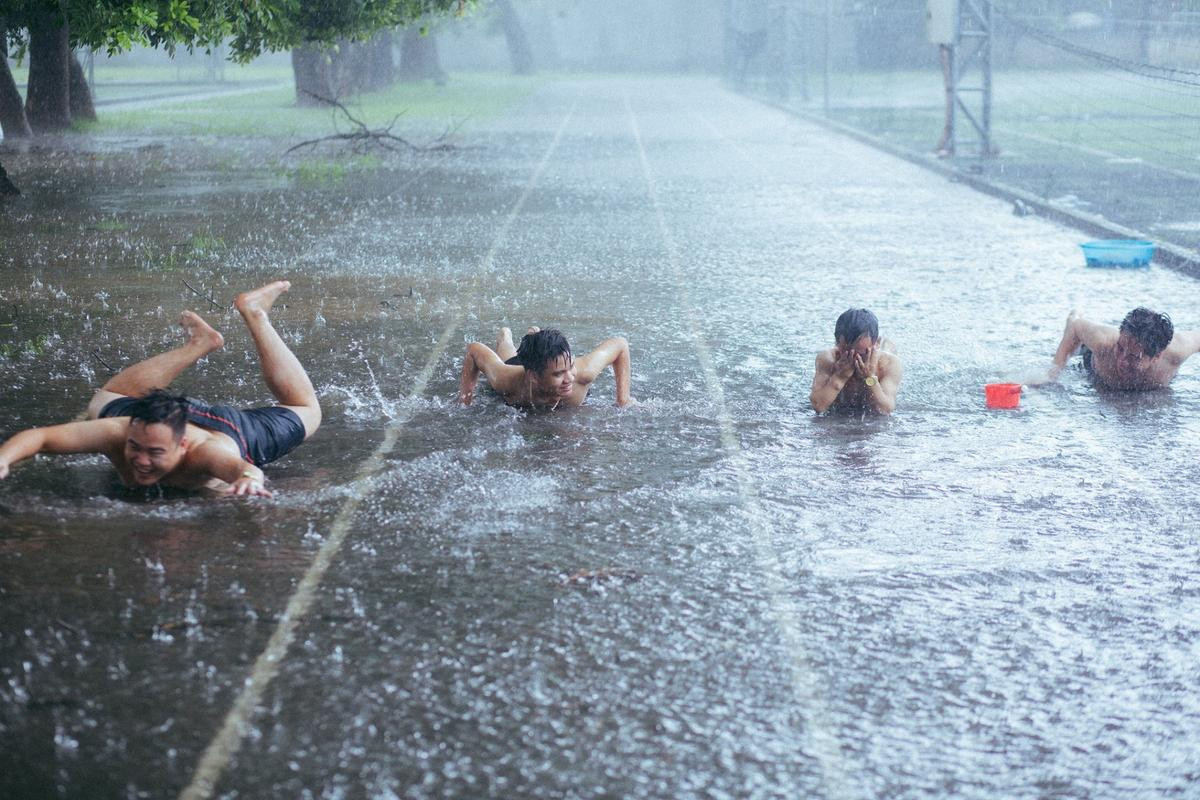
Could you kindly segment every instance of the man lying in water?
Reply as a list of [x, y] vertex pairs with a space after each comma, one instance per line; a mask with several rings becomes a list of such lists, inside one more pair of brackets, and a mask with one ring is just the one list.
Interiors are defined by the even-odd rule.
[[1188, 357], [1200, 351], [1200, 332], [1176, 332], [1168, 315], [1140, 307], [1129, 311], [1118, 328], [1086, 320], [1073, 311], [1068, 316], [1064, 332], [1048, 376], [1048, 380], [1055, 381], [1076, 350], [1081, 352], [1084, 367], [1105, 387], [1121, 390], [1149, 390], [1166, 387]]
[[246, 410], [211, 405], [161, 390], [191, 365], [224, 345], [223, 336], [192, 311], [183, 312], [180, 322], [190, 336], [186, 344], [125, 369], [98, 390], [87, 408], [88, 420], [22, 431], [0, 446], [0, 479], [8, 475], [11, 465], [38, 453], [101, 453], [110, 459], [125, 485], [146, 487], [158, 484], [192, 490], [203, 489], [222, 494], [269, 496], [261, 466], [284, 455], [318, 430], [322, 415], [312, 383], [298, 360], [271, 325], [268, 314], [277, 297], [291, 287], [288, 281], [278, 281], [238, 296], [235, 303], [255, 343], [265, 381], [280, 405]]
[[891, 341], [880, 338], [877, 317], [867, 309], [850, 309], [839, 316], [835, 324], [835, 346], [818, 354], [810, 398], [811, 406], [819, 413], [831, 408], [838, 410], [871, 410], [880, 414], [889, 414], [894, 410], [902, 372], [902, 364]]
[[604, 369], [611, 365], [616, 379], [616, 405], [625, 406], [633, 402], [630, 395], [631, 373], [628, 341], [620, 337], [607, 338], [594, 350], [576, 360], [565, 337], [558, 330], [533, 328], [521, 339], [519, 348], [514, 346], [510, 328], [500, 328], [495, 351], [479, 342], [467, 346], [460, 383], [459, 401], [469, 405], [472, 401], [479, 373], [484, 373], [491, 388], [500, 394], [510, 406], [553, 409], [562, 406], [578, 406], [583, 403], [593, 382]]

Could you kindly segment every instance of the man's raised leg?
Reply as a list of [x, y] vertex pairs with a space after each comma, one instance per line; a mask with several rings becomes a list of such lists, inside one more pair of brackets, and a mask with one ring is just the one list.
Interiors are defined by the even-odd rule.
[[506, 362], [515, 356], [517, 351], [513, 341], [511, 330], [506, 327], [502, 327], [499, 331], [495, 351], [501, 360]]
[[223, 346], [224, 342], [222, 335], [210, 326], [197, 314], [191, 311], [184, 311], [178, 323], [189, 333], [189, 339], [184, 345], [140, 362], [123, 370], [113, 377], [96, 393], [88, 407], [88, 416], [95, 419], [103, 406], [120, 396], [139, 397], [156, 388], [167, 388], [176, 377], [201, 358]]
[[316, 431], [321, 422], [322, 414], [313, 385], [302, 365], [271, 325], [268, 314], [278, 296], [290, 288], [289, 281], [277, 281], [238, 296], [234, 305], [241, 314], [254, 341], [259, 354], [262, 373], [268, 387], [279, 403], [295, 412], [304, 424], [306, 438]]

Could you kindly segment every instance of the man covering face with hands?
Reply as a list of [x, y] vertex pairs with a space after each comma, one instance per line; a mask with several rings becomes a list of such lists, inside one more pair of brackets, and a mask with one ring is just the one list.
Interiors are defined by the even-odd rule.
[[867, 309], [849, 309], [840, 316], [835, 325], [835, 346], [818, 354], [810, 399], [813, 409], [820, 413], [830, 409], [854, 411], [871, 411], [881, 414], [890, 414], [894, 409], [903, 366], [891, 342], [880, 338], [877, 317]]

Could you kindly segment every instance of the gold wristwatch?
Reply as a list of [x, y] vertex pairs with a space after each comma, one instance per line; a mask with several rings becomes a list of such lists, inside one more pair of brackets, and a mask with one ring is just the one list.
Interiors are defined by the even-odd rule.
[[863, 379], [864, 384], [868, 387], [873, 387], [878, 384], [878, 379], [876, 375], [872, 374]]

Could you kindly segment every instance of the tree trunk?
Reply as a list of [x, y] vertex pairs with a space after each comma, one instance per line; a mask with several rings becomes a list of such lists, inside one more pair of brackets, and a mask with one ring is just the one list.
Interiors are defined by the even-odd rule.
[[431, 79], [440, 85], [446, 82], [446, 73], [441, 69], [435, 36], [432, 32], [422, 35], [419, 26], [415, 25], [405, 29], [401, 45], [400, 76], [402, 80], [410, 82]]
[[76, 54], [71, 52], [68, 59], [69, 75], [69, 99], [71, 119], [78, 120], [96, 121], [97, 117], [93, 102], [92, 94], [87, 82], [82, 66]]
[[5, 20], [0, 17], [0, 130], [6, 139], [24, 138], [32, 135], [20, 94], [8, 64], [7, 43], [4, 33], [5, 29]]
[[66, 21], [60, 12], [43, 10], [34, 13], [30, 18], [29, 77], [26, 95], [26, 113], [32, 129], [39, 133], [67, 129], [71, 123], [69, 90], [70, 84], [68, 63], [70, 54]]
[[366, 84], [367, 62], [368, 58], [365, 44], [344, 39], [339, 41], [336, 49], [331, 54], [331, 72], [337, 97], [342, 98], [362, 91]]
[[0, 196], [20, 195], [19, 189], [10, 181], [2, 164], [0, 164]]
[[308, 43], [296, 48], [291, 51], [297, 101], [298, 106], [317, 106], [328, 105], [330, 101], [336, 99], [331, 79], [330, 59], [325, 49], [314, 44]]
[[527, 75], [534, 73], [534, 61], [528, 37], [519, 17], [510, 0], [496, 0], [496, 4], [507, 43], [513, 72], [519, 75]]
[[379, 90], [391, 86], [395, 81], [396, 72], [393, 57], [393, 40], [391, 31], [380, 31], [366, 46], [367, 50], [367, 66], [364, 87], [369, 90]]

